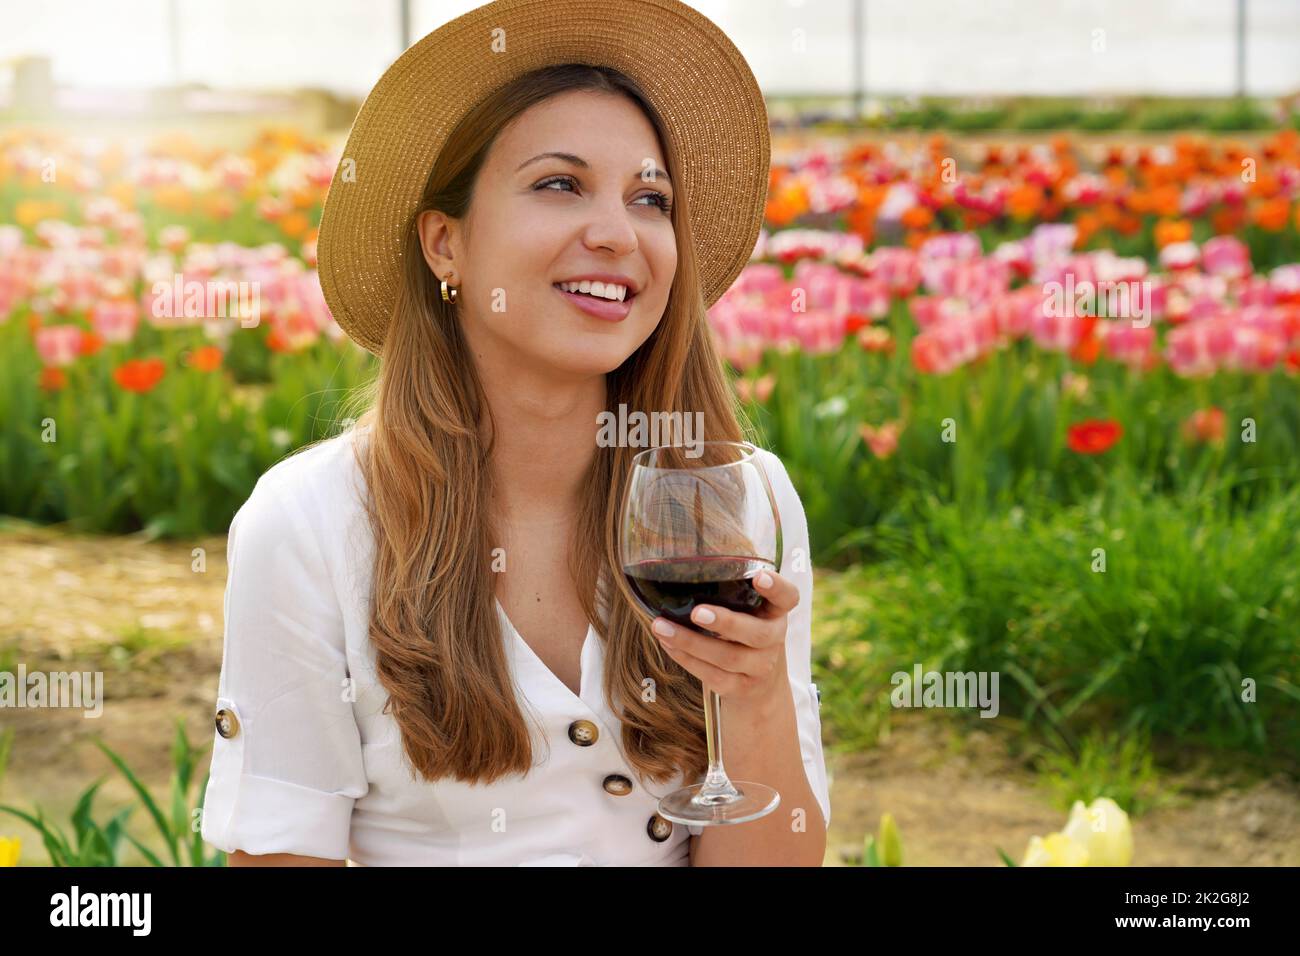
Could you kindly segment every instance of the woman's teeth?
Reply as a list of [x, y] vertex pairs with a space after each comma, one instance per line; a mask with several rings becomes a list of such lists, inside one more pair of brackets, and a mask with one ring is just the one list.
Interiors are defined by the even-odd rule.
[[625, 301], [628, 291], [627, 287], [612, 283], [604, 283], [597, 281], [582, 280], [578, 282], [563, 282], [554, 284], [565, 292], [586, 294], [613, 301]]

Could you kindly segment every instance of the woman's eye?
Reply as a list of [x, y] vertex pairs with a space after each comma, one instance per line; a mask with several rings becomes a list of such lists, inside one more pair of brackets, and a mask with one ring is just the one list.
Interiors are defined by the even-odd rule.
[[670, 198], [665, 194], [661, 192], [653, 192], [637, 198], [648, 199], [652, 200], [652, 204], [658, 206], [663, 212], [667, 213], [671, 211], [672, 202]]
[[[672, 203], [671, 199], [667, 194], [660, 192], [653, 192], [637, 197], [637, 202], [646, 199], [651, 199], [651, 205], [658, 206], [665, 214], [671, 211]], [[553, 177], [540, 182], [534, 186], [535, 190], [544, 190], [556, 185], [563, 185], [571, 187], [576, 186], [576, 182], [570, 177]]]
[[536, 188], [541, 189], [549, 188], [550, 186], [558, 183], [572, 185], [573, 181], [567, 177], [557, 177], [555, 178], [547, 179], [538, 184]]

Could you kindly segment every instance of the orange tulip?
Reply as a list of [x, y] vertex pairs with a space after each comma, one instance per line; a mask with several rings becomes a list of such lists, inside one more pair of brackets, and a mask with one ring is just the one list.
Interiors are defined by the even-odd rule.
[[902, 213], [901, 220], [902, 224], [909, 229], [919, 230], [927, 227], [934, 221], [934, 213], [927, 207], [923, 205], [914, 205]]
[[1183, 423], [1183, 436], [1188, 442], [1213, 444], [1223, 443], [1226, 431], [1226, 417], [1224, 411], [1216, 406], [1197, 410]]
[[1289, 204], [1286, 198], [1282, 197], [1266, 200], [1253, 205], [1250, 213], [1252, 221], [1263, 229], [1270, 232], [1279, 232], [1285, 228], [1290, 212]]
[[213, 372], [222, 365], [223, 353], [219, 347], [208, 345], [194, 350], [189, 356], [189, 365], [201, 372]]
[[1156, 223], [1154, 230], [1154, 237], [1157, 248], [1162, 248], [1169, 244], [1191, 240], [1192, 232], [1191, 223], [1186, 220], [1168, 219], [1162, 219]]
[[1087, 212], [1079, 214], [1075, 219], [1076, 233], [1075, 249], [1081, 249], [1085, 247], [1092, 237], [1101, 227], [1101, 218], [1098, 214]]
[[1236, 232], [1243, 226], [1245, 217], [1244, 212], [1240, 206], [1228, 206], [1216, 210], [1211, 216], [1211, 224], [1215, 233], [1219, 235], [1232, 234]]
[[92, 331], [83, 331], [79, 353], [81, 356], [91, 356], [99, 352], [103, 347], [104, 341], [103, 337], [96, 332]]
[[39, 387], [47, 391], [55, 391], [67, 386], [67, 376], [63, 369], [55, 366], [46, 366], [41, 369], [39, 380]]
[[1044, 202], [1044, 193], [1042, 187], [1034, 184], [1023, 184], [1012, 191], [1008, 198], [1007, 207], [1012, 216], [1019, 219], [1028, 219], [1035, 216]]
[[301, 213], [296, 211], [284, 216], [280, 221], [280, 228], [289, 238], [298, 239], [310, 228], [309, 220]]
[[1154, 213], [1161, 216], [1174, 217], [1178, 215], [1181, 207], [1182, 190], [1179, 185], [1171, 184], [1160, 186], [1151, 193], [1151, 206]]
[[151, 391], [163, 377], [165, 366], [162, 358], [130, 359], [114, 370], [114, 380], [125, 390], [142, 394]]

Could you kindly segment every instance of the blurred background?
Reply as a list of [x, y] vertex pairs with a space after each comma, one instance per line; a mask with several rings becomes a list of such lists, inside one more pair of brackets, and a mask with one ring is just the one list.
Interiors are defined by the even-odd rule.
[[[980, 0], [695, 0], [745, 54], [768, 99], [774, 146], [765, 223], [750, 264], [708, 315], [756, 439], [785, 460], [808, 513], [816, 573], [814, 660], [834, 806], [827, 865], [1295, 865], [1300, 863], [1300, 464], [1300, 5], [1288, 0]], [[408, 43], [478, 5], [471, 2], [52, 0], [38, 6], [0, 3], [0, 567], [0, 865], [221, 865], [196, 834], [221, 654], [226, 528], [260, 474], [289, 452], [346, 425], [344, 400], [376, 367], [333, 323], [315, 275], [315, 236], [323, 198], [361, 98]], [[30, 675], [101, 675], [100, 713], [32, 698]], [[923, 692], [962, 674], [997, 678], [998, 710]]]

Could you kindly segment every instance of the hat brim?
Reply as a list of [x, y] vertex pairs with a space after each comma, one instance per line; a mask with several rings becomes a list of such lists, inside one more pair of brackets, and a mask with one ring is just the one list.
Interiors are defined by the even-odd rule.
[[[667, 126], [680, 189], [685, 191], [705, 304], [710, 307], [734, 281], [752, 254], [763, 220], [770, 166], [770, 135], [764, 98], [744, 57], [715, 23], [678, 0], [496, 0], [445, 24], [411, 46], [383, 74], [365, 100], [355, 120], [325, 200], [318, 234], [317, 255], [321, 288], [335, 320], [352, 339], [379, 355], [400, 287], [404, 233], [418, 205], [430, 169], [451, 131], [477, 102], [518, 75], [552, 64], [581, 63], [617, 68], [638, 83]], [[504, 36], [505, 51], [493, 52], [493, 38]]]

